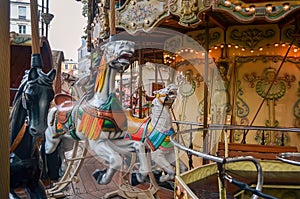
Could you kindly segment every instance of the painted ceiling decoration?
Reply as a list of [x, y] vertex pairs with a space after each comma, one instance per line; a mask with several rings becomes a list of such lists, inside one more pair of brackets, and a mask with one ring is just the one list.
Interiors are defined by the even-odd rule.
[[133, 34], [140, 30], [146, 32], [150, 31], [162, 21], [173, 16], [178, 19], [178, 24], [184, 27], [194, 26], [203, 21], [204, 15], [207, 11], [226, 13], [239, 22], [244, 23], [251, 22], [257, 19], [263, 19], [269, 22], [276, 22], [278, 21], [287, 15], [292, 13], [299, 9], [300, 9], [300, 5], [298, 1], [272, 1], [272, 3], [263, 3], [262, 1], [254, 0], [216, 0], [212, 1], [204, 0], [171, 0], [167, 1], [159, 0], [135, 0], [128, 0], [122, 7], [116, 10], [116, 26], [122, 28], [123, 28], [131, 34]]
[[130, 0], [125, 3], [121, 8], [117, 10], [116, 17], [116, 26], [123, 28], [130, 33], [133, 34], [139, 30], [143, 30], [143, 31], [147, 32], [157, 25], [159, 21], [169, 16], [168, 5], [166, 1], [161, 1], [157, 0], [153, 1]]

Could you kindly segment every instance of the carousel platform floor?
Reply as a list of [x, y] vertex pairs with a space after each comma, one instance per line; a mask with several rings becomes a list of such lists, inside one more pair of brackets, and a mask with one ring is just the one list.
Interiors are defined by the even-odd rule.
[[[113, 179], [109, 184], [105, 185], [99, 185], [93, 177], [92, 174], [96, 169], [100, 169], [105, 168], [104, 162], [102, 160], [96, 159], [94, 154], [90, 151], [87, 155], [88, 158], [85, 160], [83, 165], [79, 172], [79, 179], [80, 179], [78, 183], [69, 188], [69, 195], [64, 198], [75, 199], [99, 199], [107, 193], [117, 190], [120, 183], [121, 183], [122, 173], [121, 171], [116, 173], [113, 178]], [[173, 191], [168, 189], [162, 188], [158, 192], [159, 198], [169, 199], [174, 198]], [[145, 183], [137, 186], [142, 189], [145, 189], [150, 185], [147, 183]], [[116, 196], [112, 199], [118, 199], [123, 198], [119, 196]]]
[[[118, 186], [121, 182], [122, 173], [118, 172], [114, 175], [113, 179], [109, 184], [105, 185], [99, 185], [95, 180], [92, 175], [95, 169], [101, 169], [105, 167], [105, 166], [102, 160], [96, 159], [92, 152], [88, 152], [88, 153], [82, 167], [79, 172], [79, 182], [68, 186], [63, 192], [64, 196], [60, 198], [71, 199], [98, 199], [102, 197], [107, 193], [117, 190]], [[165, 188], [160, 188], [157, 195], [161, 198], [166, 199], [170, 199], [174, 198], [173, 191]], [[147, 183], [143, 183], [145, 184], [138, 185], [140, 189], [145, 189], [150, 185]], [[20, 198], [24, 199], [27, 198], [23, 190], [17, 190], [23, 196]], [[114, 196], [113, 199], [119, 199], [124, 198], [119, 196]]]

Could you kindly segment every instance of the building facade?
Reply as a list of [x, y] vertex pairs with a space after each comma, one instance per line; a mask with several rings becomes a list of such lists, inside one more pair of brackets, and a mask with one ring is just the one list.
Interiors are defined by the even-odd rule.
[[86, 41], [85, 39], [82, 39], [82, 44], [80, 48], [78, 50], [78, 76], [80, 77], [90, 73], [91, 59], [91, 55], [87, 48]]

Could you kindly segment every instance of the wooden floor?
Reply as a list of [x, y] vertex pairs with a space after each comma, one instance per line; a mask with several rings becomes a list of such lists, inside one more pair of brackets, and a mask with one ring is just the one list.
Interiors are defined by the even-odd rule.
[[[118, 172], [114, 175], [113, 179], [109, 184], [105, 185], [99, 185], [93, 177], [92, 174], [96, 169], [100, 169], [106, 168], [104, 163], [102, 160], [96, 159], [94, 154], [88, 153], [87, 158], [84, 162], [83, 166], [80, 170], [79, 174], [80, 182], [73, 186], [69, 188], [68, 196], [64, 198], [81, 199], [98, 199], [103, 196], [107, 193], [114, 191], [118, 189], [119, 184], [121, 184], [122, 172]], [[173, 198], [173, 191], [168, 190], [163, 188], [159, 189], [158, 197], [166, 199]], [[112, 198], [118, 199], [123, 197], [116, 196]], [[145, 182], [144, 187], [148, 185]], [[143, 188], [143, 184], [139, 187]]]
[[[94, 154], [88, 153], [82, 167], [79, 172], [79, 182], [75, 184], [69, 185], [63, 192], [63, 198], [68, 199], [98, 199], [102, 197], [107, 193], [117, 190], [119, 185], [121, 182], [121, 176], [122, 178], [121, 172], [117, 172], [114, 176], [112, 181], [106, 185], [99, 185], [93, 177], [92, 174], [96, 169], [100, 169], [105, 168], [105, 165], [102, 161], [95, 158]], [[174, 198], [173, 191], [169, 190], [170, 189], [161, 188], [158, 193], [159, 198], [168, 199]], [[23, 199], [27, 198], [25, 194], [21, 190], [17, 191], [20, 193]], [[138, 185], [142, 188], [148, 186], [148, 182], [143, 185]], [[123, 197], [117, 196], [111, 198], [120, 199]]]

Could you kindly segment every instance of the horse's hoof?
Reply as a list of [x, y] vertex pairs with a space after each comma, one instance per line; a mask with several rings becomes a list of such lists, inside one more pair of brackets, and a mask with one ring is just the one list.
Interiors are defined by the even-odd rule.
[[146, 181], [150, 181], [149, 180], [148, 176], [144, 176], [140, 173], [136, 173], [134, 172], [132, 173], [131, 174], [131, 183], [129, 183], [133, 186], [135, 186]]
[[159, 182], [164, 182], [169, 181], [172, 180], [170, 181], [174, 180], [175, 176], [170, 174], [165, 174], [167, 175], [163, 175], [159, 178]]
[[129, 183], [133, 186], [135, 186], [139, 184], [137, 177], [138, 173], [131, 173], [131, 183]]
[[162, 176], [162, 171], [160, 170], [153, 170], [152, 172], [157, 183], [161, 182], [160, 181], [160, 177]]
[[101, 181], [101, 180], [103, 176], [106, 172], [108, 170], [105, 169], [101, 170], [97, 169], [93, 172], [92, 176], [94, 177], [98, 184], [102, 184]]

